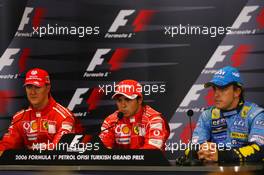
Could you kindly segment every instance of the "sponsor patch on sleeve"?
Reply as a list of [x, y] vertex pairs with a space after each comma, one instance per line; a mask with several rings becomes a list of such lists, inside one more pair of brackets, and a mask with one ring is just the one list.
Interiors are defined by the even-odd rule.
[[56, 122], [52, 121], [48, 121], [48, 133], [53, 134], [57, 133], [56, 132]]
[[162, 127], [162, 123], [152, 123], [154, 124], [150, 124], [150, 128], [153, 129], [160, 129], [161, 131]]
[[72, 131], [72, 124], [68, 122], [63, 122], [62, 125], [62, 129], [69, 130], [67, 131]]
[[194, 143], [198, 143], [199, 137], [200, 136], [193, 136], [192, 141]]
[[261, 120], [256, 120], [255, 123], [255, 127], [261, 129], [263, 129], [264, 127], [264, 120], [259, 119]]
[[255, 142], [259, 144], [264, 145], [264, 136], [258, 135], [252, 135], [250, 139], [248, 140], [251, 142]]
[[160, 148], [162, 147], [163, 141], [159, 139], [149, 139], [148, 144], [155, 146], [155, 147]]

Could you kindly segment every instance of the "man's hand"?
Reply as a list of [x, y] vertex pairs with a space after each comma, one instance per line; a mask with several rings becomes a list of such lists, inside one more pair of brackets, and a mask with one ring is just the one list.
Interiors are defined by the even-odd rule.
[[216, 143], [208, 142], [203, 143], [200, 147], [200, 150], [198, 152], [198, 157], [200, 160], [204, 160], [208, 162], [213, 162], [218, 161], [218, 152], [217, 148]]

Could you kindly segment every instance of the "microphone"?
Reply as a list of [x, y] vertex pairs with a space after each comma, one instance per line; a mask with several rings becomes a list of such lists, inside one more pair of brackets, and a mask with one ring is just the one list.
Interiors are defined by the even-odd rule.
[[201, 165], [201, 161], [196, 159], [194, 159], [194, 154], [197, 154], [195, 149], [194, 151], [192, 148], [192, 136], [193, 132], [192, 127], [192, 119], [191, 119], [194, 113], [195, 112], [191, 109], [189, 109], [186, 114], [187, 114], [187, 115], [189, 119], [190, 135], [190, 140], [189, 155], [187, 159], [183, 160], [182, 165], [190, 166], [194, 166]]
[[107, 130], [108, 130], [116, 126], [118, 122], [118, 121], [123, 119], [124, 115], [122, 112], [118, 112], [117, 115], [117, 120], [110, 126], [106, 128], [105, 128], [102, 130], [98, 128], [97, 129], [96, 131], [89, 129], [91, 130], [85, 129], [86, 130], [82, 133], [94, 136], [96, 136]]
[[191, 110], [191, 109], [187, 111], [187, 116], [192, 117], [194, 113], [193, 110]]
[[[100, 130], [98, 134], [98, 132], [95, 134], [90, 135], [91, 137], [92, 138], [89, 140], [93, 140], [95, 143], [96, 141], [102, 144], [103, 145], [104, 145], [101, 141], [99, 137], [96, 137], [99, 135], [105, 131], [106, 131], [114, 127], [118, 124], [118, 121], [122, 119], [124, 116], [125, 115], [121, 112], [118, 112], [117, 117], [118, 118], [115, 122], [115, 123], [108, 127], [103, 129], [104, 130]], [[96, 136], [95, 138], [94, 140], [94, 136]]]
[[[98, 137], [101, 133], [110, 129], [116, 126], [119, 120], [121, 120], [124, 116], [125, 115], [121, 112], [118, 112], [117, 115], [117, 120], [112, 125], [108, 127], [103, 129], [104, 130], [98, 129], [97, 131], [93, 132], [88, 132], [86, 129], [82, 134], [82, 136], [80, 140], [82, 140], [82, 143], [92, 142], [93, 143], [98, 143], [98, 141], [101, 145], [101, 141], [99, 137]], [[65, 135], [61, 140], [60, 138], [60, 143], [67, 143], [71, 144], [74, 139], [76, 135], [77, 134], [66, 134], [69, 136], [65, 137]]]
[[119, 111], [117, 115], [118, 119], [119, 120], [120, 120], [124, 117], [124, 113], [120, 112]]
[[121, 112], [118, 112], [117, 116], [118, 118], [118, 120], [112, 125], [107, 128], [104, 129], [99, 132], [101, 133], [112, 128], [116, 126], [119, 120], [121, 120], [124, 116], [125, 115]]
[[191, 119], [194, 113], [192, 109], [190, 109], [187, 111], [187, 115], [189, 119], [190, 133], [191, 131], [190, 135], [190, 137], [191, 135], [190, 140], [192, 144], [192, 132], [193, 134], [192, 128], [192, 124]]

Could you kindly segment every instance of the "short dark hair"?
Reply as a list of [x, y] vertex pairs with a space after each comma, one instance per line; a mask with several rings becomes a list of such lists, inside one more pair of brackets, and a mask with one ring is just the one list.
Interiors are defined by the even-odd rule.
[[140, 100], [138, 99], [142, 98], [142, 104], [141, 104], [143, 107], [147, 105], [146, 104], [143, 99], [144, 98], [139, 96], [135, 99]]
[[240, 98], [239, 96], [240, 100], [240, 101], [244, 101], [244, 88], [243, 87], [236, 84], [233, 84], [234, 90], [238, 88], [241, 89]]

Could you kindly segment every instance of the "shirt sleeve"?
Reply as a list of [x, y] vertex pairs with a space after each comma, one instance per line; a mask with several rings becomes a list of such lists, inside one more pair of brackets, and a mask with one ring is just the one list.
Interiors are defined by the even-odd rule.
[[64, 119], [63, 119], [58, 129], [58, 131], [53, 138], [53, 141], [52, 141], [54, 145], [58, 144], [61, 138], [64, 134], [72, 133], [74, 132], [74, 128], [75, 120], [73, 116], [68, 116]]
[[106, 148], [112, 149], [114, 147], [115, 141], [115, 135], [114, 130], [116, 123], [117, 122], [112, 122], [107, 118], [106, 118], [103, 123], [101, 127], [101, 133], [99, 135], [100, 138]]
[[18, 149], [23, 148], [23, 137], [19, 129], [20, 119], [17, 119], [13, 118], [13, 119], [10, 126], [9, 125], [8, 131], [9, 132], [5, 133], [1, 141], [0, 142], [0, 151], [3, 151], [11, 149]]
[[252, 122], [248, 140], [249, 141], [249, 145], [237, 148], [232, 148], [229, 152], [228, 150], [224, 151], [219, 151], [219, 161], [226, 162], [231, 161], [229, 160], [236, 161], [263, 161], [264, 157], [264, 113], [262, 112], [256, 116]]
[[211, 126], [211, 110], [205, 110], [200, 116], [197, 123], [193, 133], [192, 140], [193, 143], [198, 143], [200, 144], [210, 140]]
[[253, 143], [257, 143], [259, 145], [264, 145], [264, 114], [263, 112], [259, 114], [254, 118], [254, 119], [252, 123], [249, 135], [249, 142]]
[[243, 161], [250, 162], [255, 162], [264, 161], [264, 145], [261, 146], [255, 143], [250, 145], [238, 148], [233, 148], [230, 150], [218, 151], [218, 161], [221, 162], [245, 162]]
[[170, 132], [169, 126], [168, 125], [166, 121], [160, 116], [156, 116], [152, 118], [151, 118], [146, 128], [146, 131], [144, 145], [139, 149], [159, 149], [164, 150], [165, 144], [169, 136]]

